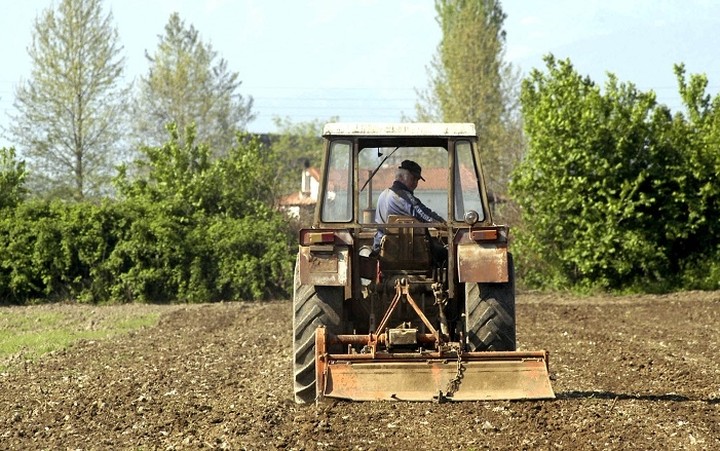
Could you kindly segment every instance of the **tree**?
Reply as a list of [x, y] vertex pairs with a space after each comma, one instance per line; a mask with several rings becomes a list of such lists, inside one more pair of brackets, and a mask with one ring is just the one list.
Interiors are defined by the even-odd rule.
[[517, 105], [517, 87], [519, 78], [512, 66], [504, 61], [505, 32], [502, 27], [506, 17], [498, 0], [436, 0], [437, 20], [442, 30], [442, 40], [428, 70], [430, 78], [429, 88], [419, 93], [420, 99], [416, 105], [417, 119], [424, 121], [471, 122], [476, 124], [490, 191], [504, 193], [511, 168], [522, 154], [523, 144]]
[[145, 54], [150, 66], [147, 76], [141, 77], [139, 91], [134, 106], [134, 135], [139, 142], [151, 146], [163, 145], [167, 134], [166, 126], [173, 122], [181, 131], [195, 123], [198, 142], [208, 143], [215, 153], [225, 154], [234, 145], [236, 132], [245, 128], [246, 124], [254, 118], [252, 111], [253, 98], [244, 99], [237, 91], [241, 84], [238, 73], [229, 71], [225, 59], [217, 60], [217, 53], [200, 39], [198, 31], [191, 25], [187, 28], [177, 13], [173, 13], [165, 27], [165, 35], [159, 36], [160, 42], [154, 55]]
[[48, 9], [35, 20], [32, 43], [28, 50], [33, 66], [31, 79], [18, 87], [14, 104], [18, 112], [12, 119], [9, 130], [18, 143], [18, 147], [27, 158], [34, 188], [42, 193], [77, 199], [102, 194], [109, 185], [113, 163], [118, 159], [123, 115], [128, 89], [118, 86], [124, 70], [124, 58], [120, 56], [117, 30], [112, 27], [112, 14], [102, 15], [101, 0], [62, 0], [56, 11]]
[[[639, 274], [638, 263], [645, 262], [650, 273], [667, 263], [662, 254], [637, 225], [652, 219], [646, 215], [654, 204], [654, 200], [646, 196], [646, 182], [656, 168], [652, 165], [655, 149], [648, 141], [652, 136], [645, 122], [655, 106], [654, 96], [639, 94], [633, 86], [618, 85], [614, 77], [609, 80], [606, 96], [592, 81], [577, 74], [569, 61], [556, 62], [551, 56], [546, 58], [548, 74], [534, 70], [523, 84], [522, 103], [529, 148], [525, 160], [515, 169], [511, 192], [523, 211], [523, 227], [517, 231], [516, 247], [520, 255], [520, 264], [529, 282], [553, 286], [594, 285], [616, 288]], [[658, 116], [659, 126], [664, 127]], [[530, 261], [537, 262], [533, 268]]]
[[677, 237], [671, 249], [670, 258], [678, 262], [683, 270], [684, 287], [691, 289], [717, 289], [720, 284], [720, 186], [717, 182], [720, 176], [720, 94], [713, 98], [707, 93], [708, 81], [707, 76], [697, 74], [686, 77], [684, 65], [676, 65], [675, 70], [680, 94], [688, 117], [679, 114], [675, 117], [672, 137], [678, 146], [682, 146], [683, 152], [673, 168], [679, 177], [674, 178], [674, 185], [664, 186], [668, 201], [666, 208], [673, 220], [668, 222], [667, 235]]
[[19, 204], [26, 194], [26, 190], [24, 183], [27, 175], [24, 161], [16, 161], [15, 148], [0, 148], [0, 210], [7, 207], [12, 208]]
[[323, 151], [322, 131], [325, 122], [337, 121], [337, 118], [332, 118], [327, 121], [318, 120], [306, 122], [294, 123], [287, 119], [277, 117], [273, 119], [279, 135], [272, 141], [271, 147], [273, 156], [276, 162], [276, 171], [274, 187], [277, 195], [282, 195], [297, 191], [300, 187], [302, 169], [307, 165], [320, 168]]

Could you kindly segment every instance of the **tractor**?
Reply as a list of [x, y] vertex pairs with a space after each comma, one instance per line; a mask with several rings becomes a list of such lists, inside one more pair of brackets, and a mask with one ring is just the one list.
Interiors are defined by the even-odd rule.
[[[299, 245], [294, 276], [293, 304], [294, 392], [297, 403], [319, 402], [328, 398], [361, 401], [462, 401], [512, 399], [549, 399], [555, 396], [550, 383], [548, 351], [517, 351], [516, 339], [514, 263], [508, 248], [509, 227], [493, 223], [491, 196], [486, 189], [474, 123], [328, 123], [323, 128], [324, 152], [313, 224], [299, 231]], [[412, 193], [446, 221], [422, 222], [411, 216], [393, 215], [378, 223], [376, 210], [379, 194], [393, 183], [401, 161], [412, 160], [422, 166], [423, 180]], [[379, 248], [375, 242], [379, 230], [382, 236]]]

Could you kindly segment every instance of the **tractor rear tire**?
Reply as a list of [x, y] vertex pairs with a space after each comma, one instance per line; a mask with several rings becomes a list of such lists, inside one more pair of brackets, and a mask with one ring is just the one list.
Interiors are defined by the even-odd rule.
[[509, 278], [507, 283], [465, 283], [466, 329], [470, 351], [516, 351], [515, 294], [514, 267], [512, 256], [508, 254]]
[[328, 332], [340, 335], [342, 327], [344, 287], [303, 285], [299, 281], [298, 269], [296, 264], [294, 292], [294, 317], [293, 321], [294, 337], [294, 385], [295, 401], [302, 404], [314, 402], [316, 398], [316, 387], [315, 334], [318, 327], [325, 326]]

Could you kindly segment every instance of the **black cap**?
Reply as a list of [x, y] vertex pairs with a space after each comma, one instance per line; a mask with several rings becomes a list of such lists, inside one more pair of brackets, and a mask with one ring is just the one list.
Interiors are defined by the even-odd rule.
[[421, 176], [421, 167], [416, 162], [409, 160], [404, 160], [399, 167], [399, 169], [403, 169], [407, 170], [414, 175], [420, 179], [424, 181], [426, 180]]

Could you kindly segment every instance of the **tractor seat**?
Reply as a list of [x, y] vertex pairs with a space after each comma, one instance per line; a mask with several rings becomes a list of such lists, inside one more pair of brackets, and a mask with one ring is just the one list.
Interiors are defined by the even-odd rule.
[[379, 257], [381, 269], [385, 272], [390, 271], [421, 270], [425, 271], [431, 269], [431, 255], [426, 236], [426, 228], [404, 227], [402, 225], [413, 224], [417, 222], [412, 216], [390, 215], [388, 219], [388, 224], [398, 224], [398, 227], [387, 227], [381, 242]]

